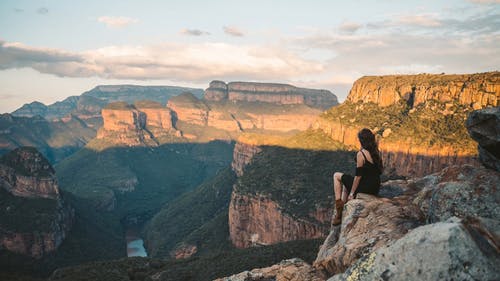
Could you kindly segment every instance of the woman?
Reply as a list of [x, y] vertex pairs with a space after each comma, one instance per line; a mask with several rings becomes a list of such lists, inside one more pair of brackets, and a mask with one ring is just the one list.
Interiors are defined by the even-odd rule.
[[334, 173], [334, 186], [336, 215], [332, 223], [333, 225], [337, 225], [341, 223], [343, 204], [349, 200], [354, 199], [359, 192], [377, 195], [380, 188], [380, 174], [382, 173], [383, 167], [382, 162], [374, 134], [369, 129], [363, 128], [357, 135], [361, 145], [361, 150], [357, 153], [356, 160], [356, 170], [355, 177], [339, 172]]

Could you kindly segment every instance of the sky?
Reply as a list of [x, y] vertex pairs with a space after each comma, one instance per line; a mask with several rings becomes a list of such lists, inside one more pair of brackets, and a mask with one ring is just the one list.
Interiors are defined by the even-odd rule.
[[210, 1], [178, 0], [161, 1], [145, 0], [96, 1], [24, 0], [0, 0], [0, 112], [10, 112], [34, 100], [49, 104], [73, 95], [78, 95], [98, 85], [109, 84], [172, 85], [206, 88], [211, 80], [276, 82], [330, 90], [343, 102], [354, 80], [366, 75], [433, 73], [472, 73], [500, 70], [500, 0], [420, 0], [355, 0], [347, 1], [325, 0], [214, 0]]

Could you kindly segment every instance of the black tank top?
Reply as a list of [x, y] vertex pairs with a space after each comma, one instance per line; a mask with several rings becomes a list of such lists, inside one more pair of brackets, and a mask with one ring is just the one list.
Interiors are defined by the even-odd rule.
[[374, 194], [378, 194], [380, 187], [380, 176], [381, 172], [379, 168], [376, 164], [369, 162], [363, 151], [360, 151], [364, 157], [365, 161], [362, 167], [364, 168], [363, 175], [361, 178], [357, 192], [360, 192]]

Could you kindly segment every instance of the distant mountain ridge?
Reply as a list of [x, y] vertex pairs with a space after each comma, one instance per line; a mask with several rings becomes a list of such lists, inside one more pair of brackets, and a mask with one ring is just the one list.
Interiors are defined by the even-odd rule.
[[171, 86], [149, 86], [127, 85], [100, 85], [78, 96], [71, 96], [61, 101], [56, 102], [50, 105], [46, 105], [37, 101], [24, 105], [20, 108], [12, 112], [14, 116], [31, 117], [38, 115], [50, 120], [62, 118], [71, 113], [79, 115], [87, 113], [100, 114], [100, 110], [107, 104], [111, 102], [122, 101], [130, 103], [140, 100], [150, 100], [165, 104], [170, 97], [178, 95], [184, 92], [190, 92], [196, 96], [200, 97], [204, 94], [202, 89], [194, 88]]

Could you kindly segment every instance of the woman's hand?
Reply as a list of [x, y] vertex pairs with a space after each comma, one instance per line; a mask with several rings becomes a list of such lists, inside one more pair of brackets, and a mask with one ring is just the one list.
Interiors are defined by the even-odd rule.
[[353, 194], [349, 194], [348, 199], [346, 200], [350, 201], [348, 200], [353, 200], [354, 199], [354, 195]]

